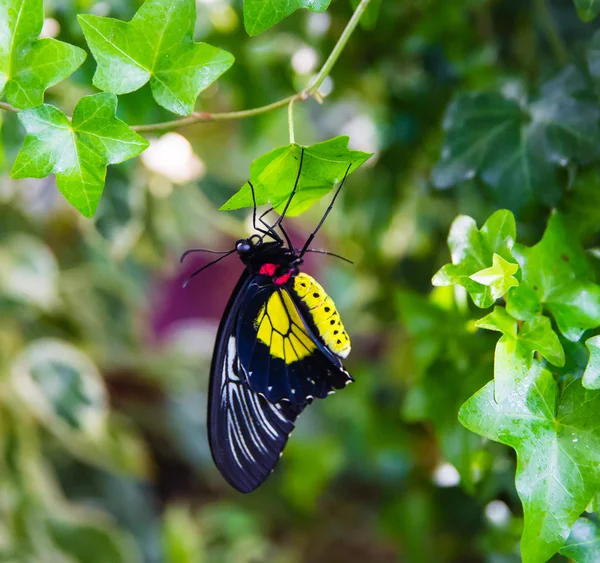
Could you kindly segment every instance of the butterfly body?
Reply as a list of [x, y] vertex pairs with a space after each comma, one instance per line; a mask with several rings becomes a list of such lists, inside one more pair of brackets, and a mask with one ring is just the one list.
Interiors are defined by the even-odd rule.
[[323, 398], [352, 381], [352, 377], [344, 370], [340, 358], [345, 358], [350, 350], [350, 343], [333, 302], [316, 280], [299, 270], [302, 261], [295, 249], [286, 247], [281, 241], [264, 242], [258, 237], [237, 242], [236, 250], [246, 268], [231, 297], [219, 327], [211, 369], [208, 422], [210, 446], [214, 461], [226, 480], [240, 492], [250, 492], [262, 483], [277, 464], [297, 416], [316, 398]]

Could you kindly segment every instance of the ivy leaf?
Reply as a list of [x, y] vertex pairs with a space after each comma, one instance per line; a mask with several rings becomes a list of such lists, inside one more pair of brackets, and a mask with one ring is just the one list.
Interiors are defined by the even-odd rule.
[[499, 210], [488, 219], [480, 231], [478, 230], [475, 220], [467, 216], [460, 216], [455, 219], [451, 227], [448, 239], [452, 260], [452, 264], [444, 265], [435, 275], [432, 281], [433, 285], [440, 286], [459, 284], [465, 287], [478, 307], [483, 308], [490, 307], [497, 298], [493, 296], [499, 289], [480, 283], [471, 277], [493, 266], [493, 257], [495, 253], [508, 264], [512, 259], [512, 250], [516, 236], [516, 227], [514, 217], [510, 211], [504, 210]]
[[103, 190], [107, 165], [119, 163], [138, 155], [148, 146], [148, 142], [133, 131], [115, 116], [117, 100], [113, 94], [104, 93], [82, 98], [75, 108], [71, 122], [61, 111], [50, 105], [44, 105], [20, 112], [19, 119], [27, 131], [27, 135], [11, 171], [11, 178], [35, 177], [42, 178], [52, 173], [56, 174], [56, 184], [67, 200], [85, 216], [90, 218], [94, 214]]
[[50, 339], [42, 339], [31, 343], [16, 360], [12, 370], [13, 381], [17, 390], [34, 415], [51, 428], [55, 427], [66, 432], [84, 433], [97, 438], [105, 428], [108, 407], [106, 393], [100, 374], [88, 357], [69, 344], [58, 340]]
[[0, 97], [5, 94], [7, 101], [14, 106], [23, 109], [29, 108], [42, 104], [45, 90], [67, 78], [82, 64], [86, 57], [85, 51], [75, 46], [50, 38], [38, 39], [42, 29], [44, 19], [43, 0], [0, 0], [0, 21], [2, 25], [0, 29]]
[[600, 426], [597, 415], [600, 404], [600, 393], [584, 390], [579, 380], [572, 380], [560, 393], [551, 373], [536, 364], [526, 379], [516, 386], [508, 399], [499, 403], [494, 399], [494, 385], [492, 381], [466, 402], [459, 411], [459, 420], [469, 429], [489, 439], [501, 442], [515, 449], [517, 454], [516, 488], [524, 507], [524, 528], [521, 543], [521, 551], [524, 563], [543, 563], [563, 546], [573, 525], [600, 487]]
[[243, 6], [244, 16], [244, 25], [247, 32], [250, 36], [254, 36], [258, 35], [301, 8], [305, 8], [315, 12], [321, 13], [327, 10], [331, 0], [244, 0]]
[[582, 381], [585, 388], [595, 390], [600, 389], [600, 336], [594, 336], [586, 341], [586, 346], [588, 349], [590, 354], [588, 363], [585, 370]]
[[[301, 156], [303, 150], [302, 168], [295, 196], [291, 202], [287, 212], [289, 216], [298, 215], [307, 209], [329, 192], [335, 185], [341, 181], [346, 173], [350, 174], [366, 161], [372, 154], [348, 149], [348, 136], [341, 136], [306, 147], [296, 144], [292, 144], [280, 147], [260, 157], [253, 162], [250, 169], [250, 180], [254, 188], [257, 205], [271, 203], [277, 211], [282, 211], [293, 189], [298, 174]], [[220, 210], [230, 210], [253, 206], [251, 186], [247, 183], [222, 206]]]
[[585, 22], [589, 22], [593, 20], [600, 12], [600, 0], [575, 0], [575, 4], [579, 17]]
[[433, 181], [437, 188], [445, 189], [477, 175], [493, 189], [501, 204], [517, 212], [535, 199], [553, 207], [561, 195], [556, 167], [565, 165], [572, 160], [588, 161], [599, 156], [600, 130], [600, 110], [593, 102], [577, 99], [569, 89], [568, 83], [577, 79], [572, 68], [565, 70], [570, 80], [561, 75], [544, 87], [540, 96], [528, 104], [521, 104], [498, 93], [477, 93], [459, 96], [449, 107], [445, 120], [446, 137], [441, 160], [433, 170]]
[[234, 57], [230, 53], [207, 44], [193, 42], [193, 34], [196, 18], [195, 0], [146, 0], [130, 23], [111, 18], [88, 15], [77, 16], [89, 46], [98, 64], [93, 82], [99, 89], [117, 94], [124, 94], [138, 89], [149, 82], [154, 97], [158, 104], [180, 116], [192, 113], [197, 96], [233, 65]]
[[543, 355], [551, 364], [558, 366], [565, 366], [565, 354], [557, 335], [552, 329], [550, 319], [544, 316], [539, 315], [525, 322], [517, 333], [517, 322], [503, 307], [495, 307], [493, 312], [475, 323], [477, 327], [501, 332], [503, 335], [497, 343], [495, 353], [494, 374], [496, 398], [499, 402], [505, 400], [514, 390], [516, 385], [527, 376], [533, 364], [533, 355], [536, 351]]
[[600, 561], [600, 528], [598, 523], [587, 518], [580, 518], [575, 522], [565, 546], [560, 551], [561, 554], [577, 563], [595, 563]]
[[514, 276], [518, 269], [518, 265], [510, 263], [497, 254], [493, 253], [493, 263], [491, 267], [479, 271], [469, 277], [473, 280], [483, 285], [490, 287], [492, 297], [495, 300], [503, 296], [510, 288], [518, 285], [518, 282]]
[[[528, 292], [528, 306], [538, 308], [541, 304], [552, 314], [561, 333], [569, 340], [578, 341], [585, 330], [594, 328], [600, 325], [600, 287], [589, 280], [589, 266], [586, 254], [580, 245], [577, 238], [567, 227], [563, 218], [557, 214], [550, 218], [548, 225], [541, 241], [529, 248], [516, 244], [513, 253], [521, 268], [522, 278], [520, 286], [510, 292], [519, 290]], [[527, 316], [528, 310], [522, 310], [519, 318], [523, 319]], [[537, 303], [531, 298], [535, 292]], [[527, 286], [531, 290], [523, 290], [522, 286]]]

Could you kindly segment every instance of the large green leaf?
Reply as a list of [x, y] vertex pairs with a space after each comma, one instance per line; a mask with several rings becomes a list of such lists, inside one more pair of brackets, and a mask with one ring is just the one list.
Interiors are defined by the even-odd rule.
[[21, 112], [18, 117], [28, 133], [10, 173], [13, 178], [35, 177], [42, 178], [52, 173], [56, 174], [57, 185], [67, 200], [86, 217], [93, 217], [103, 190], [107, 165], [119, 163], [138, 155], [148, 146], [148, 142], [133, 131], [115, 116], [117, 104], [116, 95], [105, 93], [82, 98], [77, 105], [71, 122], [62, 112], [50, 105], [44, 105]]
[[122, 94], [137, 90], [149, 81], [155, 99], [160, 105], [177, 114], [186, 115], [192, 113], [197, 95], [233, 65], [234, 57], [230, 53], [207, 44], [193, 42], [193, 34], [196, 17], [195, 0], [146, 0], [130, 23], [110, 18], [88, 15], [79, 15], [79, 20], [87, 41], [98, 65], [93, 81], [95, 86], [105, 91]]
[[600, 485], [600, 426], [597, 415], [600, 404], [600, 393], [584, 390], [580, 380], [571, 381], [560, 393], [552, 374], [535, 364], [528, 377], [517, 386], [506, 400], [499, 403], [494, 398], [494, 382], [490, 383], [466, 402], [460, 410], [459, 419], [467, 428], [485, 437], [513, 447], [517, 453], [518, 462], [515, 485], [524, 507], [524, 530], [520, 546], [524, 563], [543, 563], [564, 545], [575, 522], [595, 495]]
[[[488, 219], [480, 231], [478, 230], [475, 220], [467, 216], [460, 216], [455, 219], [451, 227], [448, 240], [453, 264], [444, 265], [435, 275], [432, 281], [433, 285], [440, 286], [459, 284], [465, 287], [478, 307], [486, 308], [492, 305], [494, 301], [513, 285], [512, 277], [516, 270], [512, 250], [516, 236], [516, 227], [514, 217], [510, 211], [499, 210]], [[498, 258], [494, 269], [494, 254], [504, 261], [505, 266], [498, 266]], [[491, 280], [485, 275], [490, 273], [491, 268], [496, 278]], [[498, 279], [497, 274], [500, 269], [502, 274]]]
[[450, 106], [445, 119], [446, 138], [441, 159], [433, 171], [433, 183], [441, 189], [450, 187], [477, 175], [492, 188], [501, 204], [516, 211], [535, 200], [552, 207], [561, 195], [557, 172], [557, 166], [565, 166], [572, 160], [587, 162], [600, 154], [600, 111], [596, 104], [575, 97], [571, 89], [582, 80], [568, 68], [564, 73], [545, 85], [539, 98], [528, 104], [523, 104], [497, 93], [476, 93], [459, 96]]
[[574, 0], [577, 11], [578, 14], [583, 21], [588, 22], [592, 21], [600, 12], [600, 0]]
[[503, 307], [495, 307], [494, 311], [476, 323], [477, 327], [501, 332], [503, 335], [496, 345], [494, 371], [496, 400], [501, 401], [505, 399], [513, 392], [515, 387], [522, 379], [526, 377], [533, 363], [534, 352], [538, 352], [554, 365], [563, 366], [565, 362], [565, 354], [557, 335], [552, 329], [550, 319], [542, 315], [538, 315], [526, 321], [517, 332], [517, 320], [508, 314]]
[[62, 81], [72, 74], [85, 61], [86, 53], [82, 49], [51, 38], [38, 39], [44, 22], [43, 0], [0, 0], [0, 98], [4, 92], [8, 102], [19, 108], [28, 108], [43, 104], [45, 89]]
[[300, 8], [305, 8], [315, 12], [324, 12], [328, 7], [331, 0], [244, 0], [243, 6], [244, 16], [244, 25], [247, 32], [250, 36], [256, 36], [290, 15]]
[[534, 309], [538, 310], [541, 304], [553, 315], [559, 329], [565, 337], [573, 341], [578, 341], [584, 331], [600, 325], [600, 286], [590, 281], [588, 260], [576, 236], [568, 229], [563, 218], [557, 214], [550, 219], [542, 240], [537, 244], [529, 248], [516, 244], [513, 253], [521, 268], [522, 280], [520, 286], [512, 289], [509, 295], [509, 303], [515, 295], [523, 306], [510, 312], [525, 321]]
[[[253, 162], [250, 169], [250, 180], [254, 188], [257, 205], [271, 203], [276, 210], [281, 211], [285, 205], [294, 187], [298, 174], [302, 156], [302, 167], [295, 195], [288, 208], [287, 215], [298, 215], [307, 209], [331, 190], [335, 184], [341, 181], [346, 173], [350, 174], [366, 161], [372, 155], [359, 151], [348, 149], [348, 137], [342, 136], [305, 147], [295, 144], [287, 145], [276, 149], [260, 157]], [[223, 211], [253, 206], [251, 186], [247, 183], [221, 207]]]

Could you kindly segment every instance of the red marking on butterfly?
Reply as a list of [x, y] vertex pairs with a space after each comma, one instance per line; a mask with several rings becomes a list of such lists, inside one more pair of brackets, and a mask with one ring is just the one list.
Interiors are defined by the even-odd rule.
[[259, 274], [264, 275], [273, 276], [278, 266], [275, 264], [265, 263], [267, 264], [264, 264], [260, 267]]
[[290, 279], [292, 271], [290, 271], [278, 277], [273, 280], [276, 285], [282, 285], [284, 284]]

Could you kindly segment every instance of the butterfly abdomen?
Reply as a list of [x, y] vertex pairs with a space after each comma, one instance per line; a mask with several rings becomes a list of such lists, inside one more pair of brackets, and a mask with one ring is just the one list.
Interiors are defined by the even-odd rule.
[[307, 308], [319, 336], [327, 347], [340, 358], [347, 358], [351, 348], [349, 338], [345, 330], [334, 302], [326, 293], [320, 284], [306, 273], [299, 273], [293, 280], [295, 292]]

